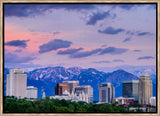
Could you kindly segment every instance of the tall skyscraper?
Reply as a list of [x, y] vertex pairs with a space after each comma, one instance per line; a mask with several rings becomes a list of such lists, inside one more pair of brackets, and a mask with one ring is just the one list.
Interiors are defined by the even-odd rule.
[[115, 90], [114, 86], [110, 83], [103, 83], [99, 84], [99, 89], [98, 87], [99, 93], [99, 102], [112, 103], [112, 100], [115, 96]]
[[127, 98], [131, 97], [129, 98], [133, 97], [134, 98], [138, 101], [139, 97], [139, 87], [138, 89], [139, 84], [139, 80], [133, 80], [129, 81], [123, 81], [123, 97]]
[[85, 85], [87, 86], [77, 86], [75, 89], [75, 93], [77, 97], [78, 95], [81, 99], [82, 96], [85, 96], [85, 100], [87, 103], [92, 102], [93, 102], [93, 88], [89, 85]]
[[37, 93], [38, 95], [37, 91], [38, 92], [36, 87], [30, 86], [28, 86], [27, 89], [27, 98], [32, 99], [32, 98], [35, 99], [37, 98]]
[[27, 97], [26, 89], [27, 81], [27, 74], [24, 74], [24, 70], [16, 69], [11, 69], [9, 72], [9, 74], [7, 74], [7, 80], [6, 95], [9, 96], [14, 96], [18, 98], [22, 98]]
[[69, 92], [70, 92], [70, 88], [68, 83], [57, 83], [56, 87], [55, 88], [55, 95], [62, 95], [65, 90]]
[[64, 83], [68, 83], [70, 88], [70, 94], [74, 93], [75, 91], [75, 87], [79, 86], [79, 81], [63, 81]]
[[144, 74], [140, 76], [139, 83], [139, 103], [142, 104], [149, 104], [150, 99], [153, 95], [153, 91], [152, 88], [153, 90], [152, 81], [149, 75], [145, 74]]

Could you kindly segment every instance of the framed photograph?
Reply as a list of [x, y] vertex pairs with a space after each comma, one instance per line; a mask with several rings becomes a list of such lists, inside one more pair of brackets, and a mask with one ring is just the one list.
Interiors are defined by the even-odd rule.
[[159, 7], [160, 3], [156, 0], [150, 1], [149, 0], [143, 1], [86, 1], [4, 1], [1, 2], [1, 20], [1, 57], [1, 99], [1, 115], [11, 114], [9, 115], [22, 113], [30, 115], [32, 113], [39, 115], [44, 113], [58, 115], [66, 114], [71, 115], [79, 114], [86, 115], [105, 115], [116, 115], [123, 112], [126, 115], [135, 113], [148, 115], [153, 114], [159, 116], [159, 110], [158, 72], [159, 64], [159, 35], [158, 31], [159, 27]]

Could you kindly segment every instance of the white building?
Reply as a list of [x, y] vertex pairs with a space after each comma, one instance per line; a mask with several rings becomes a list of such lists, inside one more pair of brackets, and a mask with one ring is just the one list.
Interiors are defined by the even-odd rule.
[[76, 102], [81, 101], [88, 102], [88, 95], [84, 94], [83, 90], [81, 95], [81, 92], [78, 96], [77, 94], [72, 92], [72, 94], [69, 93], [71, 92], [69, 92], [66, 90], [65, 90], [62, 95], [60, 95], [50, 96], [50, 99], [57, 99], [62, 100], [63, 99], [67, 100], [76, 101]]
[[74, 92], [75, 96], [79, 97], [79, 100], [84, 101], [88, 103], [93, 102], [93, 88], [89, 85], [85, 85], [87, 86], [77, 86], [75, 89], [75, 94]]
[[100, 84], [99, 85], [99, 89], [98, 87], [99, 93], [99, 102], [102, 103], [100, 102], [105, 103], [112, 103], [112, 100], [115, 96], [115, 90], [114, 86], [110, 83], [102, 83]]
[[26, 89], [27, 81], [27, 74], [24, 74], [24, 70], [16, 69], [11, 69], [9, 72], [9, 74], [7, 74], [7, 79], [6, 94], [8, 96], [14, 96], [18, 98], [23, 98], [27, 97]]
[[51, 99], [57, 99], [62, 100], [63, 99], [67, 100], [71, 100], [70, 93], [66, 90], [65, 90], [62, 95], [57, 95], [48, 97]]
[[93, 102], [93, 88], [90, 86], [79, 86], [75, 87], [75, 92], [71, 91], [73, 92], [70, 94], [71, 93], [66, 90], [64, 91], [62, 95], [60, 95], [50, 96], [50, 99], [60, 99], [61, 100], [62, 99], [74, 101], [78, 102], [79, 101], [83, 101], [89, 103], [89, 102]]
[[37, 98], [37, 92], [38, 92], [36, 87], [30, 86], [28, 86], [27, 89], [27, 98], [32, 99], [32, 98], [35, 99]]
[[152, 106], [156, 106], [156, 97], [151, 97], [150, 100], [150, 105]]

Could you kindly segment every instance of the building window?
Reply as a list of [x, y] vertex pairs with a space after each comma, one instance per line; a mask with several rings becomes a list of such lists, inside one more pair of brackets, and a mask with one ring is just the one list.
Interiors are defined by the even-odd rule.
[[108, 88], [108, 103], [110, 103], [110, 88]]
[[106, 100], [106, 90], [102, 90], [102, 102], [105, 102]]

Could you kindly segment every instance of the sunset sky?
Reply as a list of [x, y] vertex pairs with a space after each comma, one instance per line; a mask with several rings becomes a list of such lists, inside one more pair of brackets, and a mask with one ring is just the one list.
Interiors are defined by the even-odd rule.
[[69, 67], [78, 66], [84, 68], [116, 67], [117, 66], [128, 65], [135, 66], [152, 65], [156, 65], [156, 4], [4, 4], [4, 41], [5, 67], [12, 68], [21, 68], [27, 71], [32, 70], [36, 68], [41, 68], [51, 66], [63, 66], [67, 68]]

